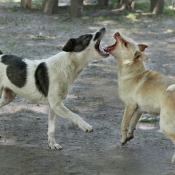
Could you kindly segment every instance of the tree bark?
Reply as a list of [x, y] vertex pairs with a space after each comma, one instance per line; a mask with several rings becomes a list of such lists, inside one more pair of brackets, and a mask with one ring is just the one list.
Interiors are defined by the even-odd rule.
[[151, 0], [150, 11], [154, 14], [158, 14], [156, 15], [161, 14], [163, 13], [164, 4], [164, 0]]
[[42, 4], [43, 2], [42, 7], [43, 5], [43, 12], [50, 15], [53, 14], [54, 14], [58, 12], [58, 6], [59, 0], [43, 0]]
[[31, 2], [32, 4], [31, 0], [21, 0], [21, 7], [24, 8], [31, 8]]
[[125, 9], [131, 11], [135, 10], [134, 9], [134, 4], [135, 4], [134, 0], [118, 0], [118, 7], [121, 9]]
[[70, 13], [71, 16], [74, 17], [81, 17], [83, 12], [83, 0], [71, 0]]
[[172, 7], [175, 8], [175, 0], [172, 0]]

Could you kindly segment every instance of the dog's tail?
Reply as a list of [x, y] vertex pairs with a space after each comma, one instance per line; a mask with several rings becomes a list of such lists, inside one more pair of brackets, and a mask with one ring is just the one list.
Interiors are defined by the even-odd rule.
[[175, 89], [175, 84], [173, 84], [169, 86], [166, 90], [167, 91], [174, 91]]

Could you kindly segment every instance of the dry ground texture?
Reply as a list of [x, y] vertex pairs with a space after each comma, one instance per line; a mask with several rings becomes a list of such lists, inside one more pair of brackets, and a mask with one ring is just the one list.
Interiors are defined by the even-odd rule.
[[[94, 128], [94, 133], [84, 133], [76, 126], [66, 119], [58, 118], [56, 133], [56, 138], [63, 147], [61, 151], [52, 151], [48, 148], [47, 139], [47, 116], [48, 110], [46, 105], [33, 105], [28, 103], [25, 99], [18, 97], [10, 104], [0, 109], [0, 175], [175, 175], [175, 165], [171, 164], [171, 159], [175, 150], [175, 146], [159, 131], [159, 122], [147, 123], [139, 122], [136, 129], [135, 138], [124, 146], [120, 148], [120, 143], [121, 135], [120, 128], [124, 107], [118, 96], [117, 87], [117, 64], [113, 57], [111, 56], [106, 59], [91, 63], [87, 66], [71, 87], [65, 103], [67, 107], [78, 114]], [[149, 48], [145, 51], [149, 58], [146, 62], [147, 67], [158, 71], [166, 75], [175, 79], [175, 19], [173, 14], [169, 13], [156, 17], [141, 12], [133, 13], [128, 13], [121, 15], [91, 17], [86, 15], [80, 19], [73, 19], [68, 16], [67, 9], [60, 10], [57, 15], [49, 16], [43, 14], [38, 10], [32, 11], [19, 9], [19, 3], [14, 3], [0, 2], [0, 47], [3, 52], [17, 55], [31, 59], [40, 59], [47, 58], [59, 52], [70, 37], [77, 37], [82, 34], [94, 31], [102, 27], [106, 27], [107, 33], [101, 44], [105, 45], [113, 43], [112, 35], [118, 31], [132, 38], [138, 42], [148, 44]], [[44, 36], [44, 40], [36, 38], [40, 34]], [[88, 13], [93, 13], [89, 9]]]

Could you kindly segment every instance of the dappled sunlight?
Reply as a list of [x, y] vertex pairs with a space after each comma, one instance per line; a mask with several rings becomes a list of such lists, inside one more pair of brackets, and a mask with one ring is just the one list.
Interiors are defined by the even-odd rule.
[[137, 128], [144, 130], [152, 130], [156, 128], [155, 124], [153, 123], [154, 124], [142, 123], [139, 122], [137, 126]]
[[26, 104], [22, 103], [24, 104], [19, 103], [21, 104], [17, 103], [11, 103], [10, 105], [2, 107], [1, 110], [0, 114], [8, 113], [11, 114], [16, 113], [22, 111], [26, 112], [24, 111], [28, 110], [26, 111], [32, 111], [37, 113], [46, 114], [48, 113], [48, 107], [45, 105], [40, 105]]
[[101, 25], [102, 23], [105, 27], [106, 26], [110, 25], [115, 24], [115, 21], [111, 19], [111, 20], [102, 19], [104, 20], [100, 19], [103, 21], [97, 22]]
[[137, 21], [137, 16], [135, 14], [131, 13], [129, 13], [126, 17], [126, 18], [131, 20], [132, 21]]
[[175, 11], [175, 7], [174, 9], [172, 6], [167, 6], [168, 9], [173, 10]]
[[1, 145], [15, 145], [16, 143], [16, 138], [15, 137], [11, 138], [6, 138], [6, 136], [2, 134], [1, 133], [0, 144]]
[[0, 0], [0, 2], [21, 2], [21, 0]]
[[173, 67], [174, 69], [175, 63], [169, 62], [171, 63], [167, 63], [163, 64], [163, 67]]

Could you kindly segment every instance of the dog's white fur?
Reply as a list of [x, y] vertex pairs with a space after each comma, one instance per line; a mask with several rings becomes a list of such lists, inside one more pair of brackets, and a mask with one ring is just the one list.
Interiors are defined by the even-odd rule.
[[170, 85], [166, 90], [169, 91], [174, 91], [175, 89], [175, 84]]
[[[47, 59], [43, 60], [30, 60], [26, 59], [22, 60], [27, 64], [27, 81], [24, 87], [19, 88], [10, 82], [6, 74], [7, 65], [0, 62], [0, 88], [1, 92], [0, 107], [8, 104], [15, 98], [16, 94], [26, 98], [33, 103], [37, 103], [48, 104], [50, 108], [49, 107], [48, 128], [48, 141], [50, 149], [61, 149], [62, 147], [56, 143], [54, 136], [55, 130], [55, 123], [57, 116], [58, 116], [72, 120], [76, 124], [84, 131], [90, 132], [93, 130], [92, 126], [85, 122], [82, 118], [65, 107], [62, 102], [65, 98], [68, 92], [70, 86], [81, 72], [86, 65], [91, 61], [98, 59], [101, 57], [100, 53], [94, 48], [96, 41], [93, 40], [95, 35], [98, 31], [93, 33], [93, 37], [90, 42], [86, 49], [80, 52], [61, 52]], [[36, 68], [41, 62], [45, 62], [47, 66], [48, 70], [49, 78], [49, 85], [48, 96], [46, 97], [41, 93], [38, 90], [35, 85], [35, 80], [34, 75]], [[0, 59], [1, 61], [1, 57], [4, 55], [1, 55]]]
[[[121, 126], [122, 137], [121, 144], [123, 145], [134, 137], [134, 131], [137, 123], [142, 114], [145, 113], [160, 114], [160, 128], [163, 133], [170, 139], [171, 139], [175, 145], [175, 81], [155, 71], [147, 69], [146, 68], [143, 61], [149, 59], [143, 52], [148, 45], [142, 44], [138, 44], [131, 39], [122, 36], [117, 32], [114, 36], [116, 43], [113, 45], [106, 48], [105, 50], [111, 53], [116, 59], [118, 63], [118, 77], [119, 95], [122, 100], [125, 104], [125, 109], [123, 118]], [[171, 161], [175, 163], [175, 153]], [[129, 127], [128, 133], [127, 131], [127, 127]]]

